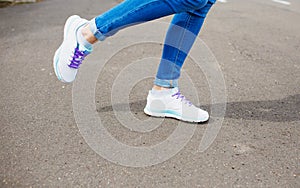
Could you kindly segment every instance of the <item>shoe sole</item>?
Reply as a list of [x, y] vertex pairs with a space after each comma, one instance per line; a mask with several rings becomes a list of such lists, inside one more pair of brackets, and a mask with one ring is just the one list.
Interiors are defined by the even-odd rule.
[[69, 28], [72, 22], [77, 19], [81, 17], [78, 17], [80, 16], [74, 15], [70, 17], [69, 17], [66, 22], [64, 29], [64, 38], [62, 43], [58, 49], [56, 50], [53, 60], [53, 66], [55, 74], [58, 79], [59, 80], [65, 83], [69, 83], [64, 80], [63, 79], [61, 75], [58, 70], [58, 62], [60, 54], [61, 47], [62, 45], [65, 41], [67, 37], [68, 36], [66, 36], [69, 31]]
[[149, 110], [145, 108], [144, 111], [144, 113], [150, 116], [156, 117], [160, 117], [175, 118], [175, 119], [187, 122], [198, 123], [203, 123], [208, 121], [209, 120], [209, 116], [207, 119], [201, 120], [195, 120], [186, 118], [169, 112], [166, 112], [162, 113], [149, 111]]

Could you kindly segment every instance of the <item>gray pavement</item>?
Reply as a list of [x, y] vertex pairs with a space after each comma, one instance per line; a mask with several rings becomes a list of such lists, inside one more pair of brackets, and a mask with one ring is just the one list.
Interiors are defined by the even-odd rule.
[[[52, 66], [53, 55], [62, 40], [63, 25], [67, 17], [73, 14], [77, 14], [89, 19], [115, 5], [116, 1], [45, 0], [39, 3], [14, 6], [0, 9], [0, 89], [0, 126], [1, 130], [0, 171], [0, 187], [189, 187], [300, 187], [299, 149], [300, 123], [300, 33], [300, 1], [291, 0], [289, 5], [267, 0], [263, 1], [253, 0], [228, 0], [224, 3], [218, 2], [209, 14], [200, 37], [212, 51], [218, 61], [223, 74], [227, 90], [227, 107], [223, 125], [213, 144], [204, 152], [196, 152], [208, 123], [197, 125], [193, 136], [184, 148], [172, 158], [156, 165], [137, 168], [122, 166], [105, 159], [94, 151], [83, 137], [75, 121], [72, 103], [72, 85], [61, 84], [55, 77]], [[123, 69], [133, 61], [145, 57], [159, 57], [161, 45], [147, 43], [142, 45], [138, 44], [121, 50], [104, 66], [97, 80], [95, 94], [96, 112], [111, 135], [127, 145], [136, 146], [150, 146], [162, 142], [176, 129], [178, 122], [172, 119], [167, 119], [154, 131], [147, 133], [131, 131], [123, 126], [115, 117], [110, 96], [114, 80]], [[211, 93], [204, 73], [193, 65], [192, 59], [188, 59], [184, 67], [185, 72], [191, 77], [198, 92], [201, 106], [208, 110], [221, 104], [211, 104]], [[151, 88], [152, 78], [148, 78], [136, 83], [129, 96], [130, 108], [137, 119], [144, 120], [149, 118], [142, 113], [148, 89]], [[87, 58], [86, 64], [97, 63], [111, 48], [105, 49], [104, 45], [118, 46], [117, 40], [113, 37], [96, 46], [93, 54]], [[123, 39], [126, 43], [131, 41], [131, 37]], [[172, 19], [168, 17], [160, 20], [164, 22]], [[183, 89], [184, 94], [189, 95], [188, 89]], [[127, 31], [119, 32], [119, 37]], [[152, 66], [157, 66], [159, 62], [154, 62]], [[216, 117], [212, 117], [211, 122], [216, 121]], [[79, 79], [85, 76], [79, 73]], [[107, 143], [96, 143], [103, 146]]]

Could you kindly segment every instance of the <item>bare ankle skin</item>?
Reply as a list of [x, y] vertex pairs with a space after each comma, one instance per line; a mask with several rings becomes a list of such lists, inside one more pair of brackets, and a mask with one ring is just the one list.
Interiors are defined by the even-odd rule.
[[156, 85], [153, 85], [153, 89], [156, 90], [166, 90], [171, 88], [168, 88]]
[[82, 31], [81, 29], [82, 34], [87, 41], [92, 44], [96, 43], [98, 41], [97, 39], [90, 30], [90, 28], [89, 24], [85, 24], [87, 25], [83, 26]]

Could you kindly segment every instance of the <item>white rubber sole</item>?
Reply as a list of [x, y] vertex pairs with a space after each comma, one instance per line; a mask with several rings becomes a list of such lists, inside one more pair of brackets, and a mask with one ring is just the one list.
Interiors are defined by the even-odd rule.
[[175, 118], [175, 119], [187, 122], [196, 123], [203, 123], [208, 121], [209, 120], [209, 116], [207, 119], [201, 119], [197, 120], [184, 117], [176, 115], [177, 114], [167, 113], [163, 113], [153, 112], [149, 110], [146, 108], [144, 108], [144, 113], [150, 116], [156, 117], [160, 117]]
[[60, 52], [60, 47], [56, 50], [53, 60], [53, 66], [55, 74], [58, 79], [59, 80], [63, 82], [64, 82], [64, 81], [59, 73], [58, 68], [58, 59]]

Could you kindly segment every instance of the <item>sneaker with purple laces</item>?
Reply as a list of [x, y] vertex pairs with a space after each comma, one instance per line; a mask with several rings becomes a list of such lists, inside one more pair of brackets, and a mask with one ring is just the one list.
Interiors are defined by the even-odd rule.
[[158, 117], [169, 117], [184, 121], [191, 122], [195, 122], [199, 123], [208, 121], [209, 117], [209, 113], [195, 106], [181, 94], [177, 87], [172, 89], [164, 90], [160, 91], [150, 90], [147, 99], [147, 103], [145, 109], [144, 107], [144, 112], [148, 115]]
[[58, 79], [63, 82], [68, 83], [73, 82], [80, 66], [85, 57], [92, 52], [92, 45], [88, 48], [78, 43], [77, 36], [77, 30], [88, 22], [87, 20], [83, 19], [76, 15], [75, 15], [68, 18], [65, 24], [64, 29], [64, 38], [62, 43], [55, 53], [53, 60], [53, 65], [55, 73]]

